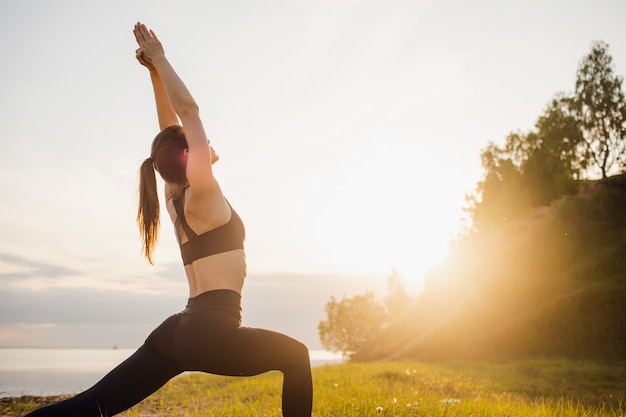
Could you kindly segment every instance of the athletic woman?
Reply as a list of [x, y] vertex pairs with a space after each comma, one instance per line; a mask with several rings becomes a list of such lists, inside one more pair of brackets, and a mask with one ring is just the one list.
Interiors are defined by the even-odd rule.
[[224, 197], [212, 171], [212, 165], [219, 159], [208, 141], [200, 118], [197, 104], [166, 58], [161, 44], [154, 32], [138, 22], [133, 29], [139, 46], [135, 58], [150, 71], [161, 132], [153, 140], [150, 156], [141, 165], [138, 220], [145, 255], [150, 263], [159, 232], [159, 202], [156, 186], [155, 169], [165, 181], [166, 207], [174, 224], [189, 285], [189, 301], [183, 311], [168, 318], [148, 336], [145, 342], [136, 352], [88, 390], [69, 399], [34, 411], [30, 417], [49, 416], [112, 416], [136, 404], [157, 390], [173, 377], [184, 371], [198, 371], [229, 376], [253, 376], [272, 370], [283, 372], [282, 412], [285, 417], [311, 416], [312, 400], [312, 381], [308, 350], [305, 345], [283, 334], [263, 329], [241, 327], [241, 294], [246, 274], [244, 243], [245, 232], [242, 221]]

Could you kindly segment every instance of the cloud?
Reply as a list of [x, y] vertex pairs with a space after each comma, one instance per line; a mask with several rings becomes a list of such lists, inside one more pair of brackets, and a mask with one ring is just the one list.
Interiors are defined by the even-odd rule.
[[17, 254], [24, 251], [10, 250], [0, 251], [0, 288], [5, 291], [15, 290], [24, 291], [42, 291], [52, 289], [80, 288], [87, 292], [91, 290], [102, 292], [113, 291], [136, 294], [140, 293], [185, 295], [186, 291], [184, 269], [180, 262], [164, 262], [154, 266], [139, 262], [128, 263], [123, 260], [116, 262], [106, 262], [99, 258], [61, 254], [54, 252], [39, 256], [38, 253], [29, 253], [28, 257]]
[[101, 323], [118, 324], [130, 322], [152, 322], [160, 317], [164, 318], [168, 314], [184, 308], [185, 300], [176, 295], [158, 294], [141, 294], [112, 290], [101, 290], [90, 288], [52, 288], [44, 290], [36, 290], [30, 291], [22, 289], [0, 291], [0, 323], [26, 323], [30, 324], [45, 323], [63, 323], [72, 324]]
[[[186, 296], [173, 292], [153, 293], [91, 288], [56, 288], [39, 289], [17, 288], [0, 290], [0, 346], [97, 347], [109, 347], [114, 344], [120, 347], [134, 347], [143, 342], [151, 330], [171, 315], [184, 309], [186, 304]], [[286, 333], [306, 343], [312, 350], [321, 348], [317, 331], [318, 322], [325, 318], [324, 307], [330, 296], [341, 297], [372, 290], [381, 292], [386, 281], [384, 276], [353, 276], [334, 274], [301, 274], [279, 273], [275, 274], [250, 274], [243, 292], [243, 325], [267, 328]], [[162, 273], [167, 274], [167, 267]]]
[[66, 267], [62, 265], [45, 262], [9, 253], [0, 253], [0, 261], [5, 262], [11, 268], [15, 268], [18, 270], [11, 272], [0, 272], [0, 280], [7, 279], [21, 279], [34, 276], [50, 278], [55, 278], [80, 274], [79, 270]]
[[96, 323], [73, 325], [60, 323], [26, 324], [21, 323], [8, 325], [0, 323], [0, 346], [6, 347], [79, 348], [109, 348], [114, 346], [118, 347], [135, 348], [141, 345], [152, 328], [152, 324], [142, 323], [136, 323], [122, 324], [113, 326], [108, 324]]

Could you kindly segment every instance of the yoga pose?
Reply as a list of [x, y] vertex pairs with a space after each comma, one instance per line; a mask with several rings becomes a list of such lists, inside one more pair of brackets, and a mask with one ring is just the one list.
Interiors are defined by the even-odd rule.
[[138, 219], [145, 255], [150, 262], [159, 231], [159, 201], [156, 186], [155, 169], [165, 181], [165, 196], [167, 209], [174, 224], [189, 285], [189, 301], [183, 311], [168, 318], [151, 333], [139, 349], [91, 388], [67, 400], [41, 408], [31, 413], [30, 417], [51, 416], [112, 416], [136, 404], [157, 390], [173, 377], [184, 371], [198, 371], [229, 376], [252, 376], [276, 369], [283, 373], [282, 413], [287, 417], [311, 416], [312, 400], [312, 381], [308, 350], [304, 344], [283, 334], [263, 329], [241, 327], [241, 294], [246, 273], [244, 246], [245, 231], [242, 221], [224, 197], [212, 173], [212, 166], [218, 159], [206, 136], [195, 101], [166, 58], [161, 44], [154, 32], [138, 22], [133, 29], [139, 48], [135, 53], [138, 61], [149, 70], [154, 91], [159, 122], [161, 131], [152, 142], [151, 155], [141, 165]]

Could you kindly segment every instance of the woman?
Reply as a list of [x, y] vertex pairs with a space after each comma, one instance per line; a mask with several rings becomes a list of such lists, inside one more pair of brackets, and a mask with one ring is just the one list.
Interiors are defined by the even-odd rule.
[[184, 371], [198, 371], [231, 376], [251, 376], [277, 369], [284, 374], [282, 408], [283, 416], [311, 416], [312, 384], [308, 350], [303, 344], [285, 335], [267, 330], [241, 327], [241, 296], [246, 270], [243, 244], [245, 232], [240, 218], [225, 199], [212, 173], [212, 165], [218, 159], [206, 136], [195, 101], [166, 58], [161, 44], [156, 35], [138, 22], [133, 29], [139, 47], [135, 56], [150, 72], [161, 131], [153, 141], [151, 156], [142, 163], [140, 174], [140, 196], [138, 218], [145, 256], [152, 264], [152, 254], [159, 232], [159, 203], [156, 186], [155, 169], [165, 181], [166, 206], [175, 228], [189, 285], [189, 300], [185, 310], [170, 317], [149, 335], [143, 346], [90, 389], [72, 398], [34, 411], [28, 416], [111, 416], [129, 408], [156, 391], [170, 379]]

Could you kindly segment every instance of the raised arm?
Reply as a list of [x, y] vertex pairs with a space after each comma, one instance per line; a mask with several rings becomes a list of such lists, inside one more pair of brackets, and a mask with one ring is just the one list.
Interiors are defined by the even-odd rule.
[[[180, 124], [179, 120], [167, 94], [167, 92], [158, 72], [154, 66], [143, 58], [143, 54], [141, 49], [136, 49], [136, 57], [140, 64], [146, 67], [149, 71], [153, 88], [155, 99], [159, 126], [161, 130], [169, 126]], [[138, 38], [137, 41], [139, 43]]]
[[196, 102], [165, 56], [164, 49], [153, 31], [147, 29], [145, 25], [137, 23], [134, 29], [134, 33], [140, 48], [138, 55], [148, 64], [153, 66], [161, 82], [155, 86], [155, 94], [158, 94], [158, 86], [162, 86], [169, 103], [182, 122], [189, 149], [186, 173], [193, 192], [210, 191], [219, 189], [211, 171], [212, 155]]

